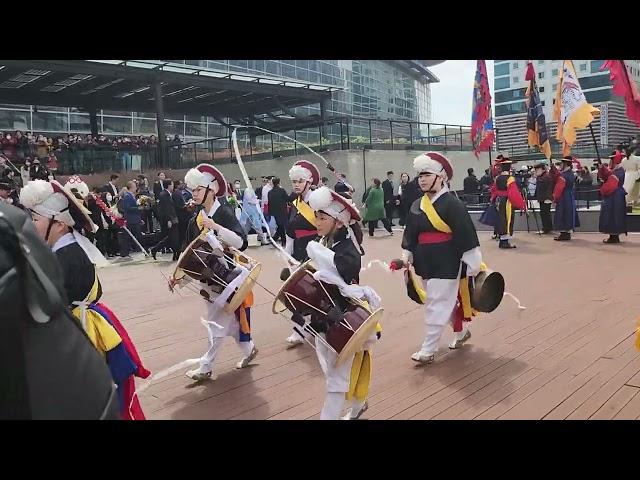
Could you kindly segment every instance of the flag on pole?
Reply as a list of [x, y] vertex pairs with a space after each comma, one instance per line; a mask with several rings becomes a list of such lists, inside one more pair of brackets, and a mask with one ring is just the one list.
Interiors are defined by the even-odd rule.
[[612, 90], [613, 94], [624, 97], [625, 101], [627, 117], [640, 127], [640, 94], [635, 82], [629, 76], [624, 60], [606, 60], [599, 71], [609, 69], [610, 73], [610, 79], [613, 86]]
[[471, 138], [474, 150], [474, 154], [478, 157], [480, 152], [485, 151], [490, 151], [495, 139], [495, 133], [493, 123], [491, 105], [492, 99], [490, 93], [485, 60], [478, 60], [474, 84], [471, 132]]
[[551, 159], [551, 150], [542, 103], [541, 102], [538, 89], [535, 80], [535, 72], [532, 63], [529, 61], [525, 78], [530, 82], [526, 93], [527, 103], [527, 120], [528, 140], [529, 146], [538, 146], [541, 152], [543, 152], [547, 159]]
[[556, 138], [563, 143], [563, 155], [566, 156], [570, 154], [570, 150], [576, 140], [576, 130], [588, 127], [594, 119], [593, 114], [599, 114], [599, 110], [587, 102], [584, 94], [580, 86], [572, 60], [564, 60], [560, 75], [553, 115], [558, 126], [557, 129]]

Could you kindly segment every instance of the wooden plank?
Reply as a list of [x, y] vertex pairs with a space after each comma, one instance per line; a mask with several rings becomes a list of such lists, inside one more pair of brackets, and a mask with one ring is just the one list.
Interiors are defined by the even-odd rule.
[[626, 385], [622, 385], [619, 390], [592, 415], [589, 419], [600, 420], [606, 420], [614, 418], [638, 393], [638, 388], [634, 387], [630, 387]]
[[632, 420], [637, 419], [640, 415], [640, 389], [636, 387], [627, 387], [630, 388], [634, 388], [636, 392], [631, 399], [613, 418], [617, 420]]

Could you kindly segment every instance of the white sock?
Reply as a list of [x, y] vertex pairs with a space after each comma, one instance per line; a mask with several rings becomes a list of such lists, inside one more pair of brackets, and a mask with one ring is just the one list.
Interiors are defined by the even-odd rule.
[[462, 340], [468, 331], [468, 328], [464, 327], [462, 331], [458, 332], [455, 333], [456, 340]]
[[325, 400], [320, 416], [320, 420], [336, 420], [340, 419], [340, 415], [342, 412], [344, 406], [345, 394], [344, 392], [328, 392], [326, 396]]
[[358, 400], [354, 397], [352, 400], [351, 405], [351, 415], [354, 416], [361, 410], [366, 402], [366, 400], [362, 400], [362, 401]]

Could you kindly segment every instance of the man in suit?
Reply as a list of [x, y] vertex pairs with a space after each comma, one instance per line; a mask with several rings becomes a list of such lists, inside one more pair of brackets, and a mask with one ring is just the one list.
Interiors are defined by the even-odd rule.
[[163, 180], [162, 189], [158, 196], [158, 213], [160, 218], [161, 234], [161, 239], [150, 251], [155, 261], [158, 250], [165, 246], [169, 246], [173, 252], [172, 260], [177, 261], [179, 254], [179, 249], [177, 245], [179, 241], [178, 220], [172, 194], [174, 189], [174, 183], [169, 179]]
[[173, 202], [178, 221], [177, 227], [178, 231], [178, 252], [181, 252], [184, 247], [184, 241], [186, 237], [186, 229], [190, 215], [189, 211], [187, 209], [183, 194], [184, 183], [178, 179], [174, 184], [172, 195]]
[[[344, 197], [351, 199], [353, 194], [355, 190], [352, 186], [347, 183], [346, 176], [344, 173], [337, 174], [338, 180], [334, 187], [334, 191]], [[329, 186], [326, 183], [325, 186]]]
[[153, 192], [156, 199], [157, 199], [160, 193], [164, 188], [165, 173], [161, 171], [157, 174], [158, 180], [154, 183], [153, 188]]
[[110, 181], [102, 187], [101, 192], [106, 193], [107, 202], [108, 206], [113, 206], [117, 202], [117, 198], [119, 194], [117, 185], [116, 183], [119, 178], [119, 175], [114, 173], [110, 175]]
[[395, 208], [394, 186], [393, 181], [394, 175], [393, 171], [388, 171], [386, 180], [382, 182], [382, 186], [384, 194], [384, 205], [386, 216], [391, 226], [394, 226], [393, 221], [393, 215]]
[[[138, 242], [141, 242], [141, 212], [137, 204], [135, 196], [137, 192], [137, 184], [133, 181], [129, 181], [126, 186], [126, 190], [122, 198], [122, 209], [123, 215], [127, 223], [127, 229], [131, 232]], [[130, 258], [129, 251], [140, 249], [134, 241], [124, 230], [118, 233], [123, 238], [121, 245], [121, 256], [124, 258]]]
[[269, 213], [275, 218], [277, 226], [277, 230], [273, 238], [275, 241], [279, 240], [284, 247], [286, 244], [286, 229], [287, 205], [289, 197], [285, 190], [280, 185], [280, 180], [277, 176], [272, 179], [273, 188], [269, 191], [268, 196]]

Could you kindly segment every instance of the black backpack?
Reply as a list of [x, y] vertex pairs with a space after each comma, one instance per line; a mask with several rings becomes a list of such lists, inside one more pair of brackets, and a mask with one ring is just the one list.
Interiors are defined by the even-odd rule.
[[0, 419], [119, 419], [119, 409], [115, 385], [105, 362], [68, 309], [66, 295], [63, 289], [63, 274], [55, 256], [49, 247], [40, 240], [28, 214], [17, 208], [0, 201]]

